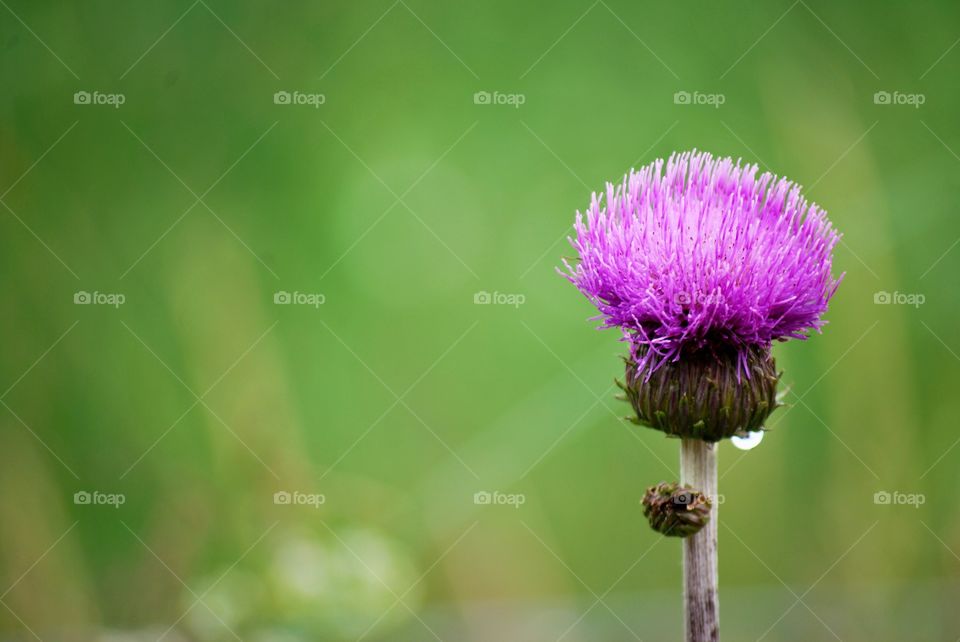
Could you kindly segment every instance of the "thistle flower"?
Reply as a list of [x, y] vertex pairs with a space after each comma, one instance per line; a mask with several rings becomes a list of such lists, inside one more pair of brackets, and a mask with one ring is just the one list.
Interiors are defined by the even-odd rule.
[[[574, 267], [564, 259], [565, 275], [600, 310], [603, 328], [618, 328], [631, 347], [626, 386], [640, 422], [672, 434], [713, 441], [759, 428], [776, 405], [774, 398], [777, 376], [770, 353], [771, 342], [805, 337], [826, 323], [821, 318], [840, 282], [831, 275], [832, 251], [839, 239], [822, 209], [804, 200], [796, 184], [768, 173], [757, 175], [758, 167], [692, 150], [660, 160], [626, 175], [620, 185], [607, 184], [605, 197], [595, 194], [585, 216], [577, 212], [576, 238], [569, 240], [580, 256]], [[657, 387], [650, 380], [659, 369], [666, 368]], [[749, 387], [742, 379], [761, 377]]]
[[831, 277], [831, 253], [838, 239], [823, 211], [800, 196], [800, 186], [766, 172], [757, 178], [757, 167], [695, 151], [672, 155], [665, 165], [661, 159], [626, 176], [620, 186], [607, 185], [605, 205], [595, 193], [585, 218], [578, 212], [575, 228], [578, 238], [570, 241], [580, 256], [575, 268], [564, 261], [570, 280], [601, 310], [604, 327], [621, 327], [642, 369], [654, 370], [667, 360], [676, 360], [682, 352], [729, 346], [743, 353], [740, 364], [745, 366], [748, 347], [769, 347], [772, 341], [804, 337], [807, 330], [819, 330], [827, 304], [840, 282]]

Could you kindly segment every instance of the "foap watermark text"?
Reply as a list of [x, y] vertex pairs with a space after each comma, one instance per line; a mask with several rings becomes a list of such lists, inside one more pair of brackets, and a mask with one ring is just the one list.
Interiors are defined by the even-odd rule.
[[925, 295], [918, 293], [902, 293], [896, 291], [892, 293], [885, 291], [879, 291], [874, 293], [874, 304], [879, 305], [909, 305], [918, 308], [925, 303]]
[[326, 102], [326, 96], [321, 93], [309, 93], [297, 91], [290, 92], [281, 90], [274, 93], [273, 98], [274, 104], [279, 105], [309, 106], [317, 109]]
[[317, 508], [326, 503], [326, 498], [324, 494], [316, 493], [306, 493], [299, 491], [276, 491], [273, 496], [273, 504], [278, 505], [307, 506]]
[[925, 495], [921, 493], [906, 493], [898, 491], [889, 492], [887, 491], [877, 491], [872, 498], [875, 505], [906, 505], [918, 508], [925, 503], [926, 499]]
[[473, 94], [473, 102], [477, 105], [506, 105], [518, 108], [526, 102], [526, 98], [524, 94], [518, 93], [504, 93], [497, 91], [491, 92], [483, 91], [479, 91]]
[[726, 102], [726, 98], [724, 94], [720, 93], [706, 93], [697, 91], [691, 92], [681, 90], [674, 93], [673, 98], [674, 105], [704, 105], [718, 108]]
[[917, 109], [926, 102], [926, 98], [925, 94], [919, 93], [905, 93], [897, 91], [890, 92], [881, 90], [876, 92], [873, 97], [874, 104], [879, 105], [902, 105], [911, 106]]
[[120, 493], [106, 493], [96, 490], [94, 491], [79, 491], [74, 494], [73, 499], [74, 504], [79, 505], [110, 506], [118, 508], [125, 503], [126, 499], [124, 494]]
[[700, 293], [676, 292], [673, 297], [674, 303], [685, 306], [694, 305], [711, 305], [723, 303], [725, 299], [720, 293], [711, 293], [713, 294]]
[[290, 292], [281, 290], [274, 293], [273, 302], [277, 305], [302, 305], [311, 306], [317, 308], [325, 303], [325, 295], [320, 293], [308, 293], [296, 291]]
[[118, 308], [125, 303], [125, 295], [121, 293], [106, 293], [95, 291], [93, 292], [81, 291], [74, 292], [73, 301], [75, 305], [106, 305]]
[[479, 305], [507, 305], [517, 308], [525, 303], [526, 299], [525, 294], [515, 293], [508, 293], [481, 291], [474, 293], [474, 304]]
[[80, 105], [109, 106], [114, 108], [118, 108], [126, 102], [126, 98], [124, 94], [120, 93], [105, 93], [97, 91], [90, 92], [81, 90], [73, 93], [73, 104]]
[[498, 491], [477, 491], [473, 497], [473, 503], [477, 505], [504, 505], [518, 508], [526, 502], [526, 498], [524, 494], [520, 493], [505, 493]]

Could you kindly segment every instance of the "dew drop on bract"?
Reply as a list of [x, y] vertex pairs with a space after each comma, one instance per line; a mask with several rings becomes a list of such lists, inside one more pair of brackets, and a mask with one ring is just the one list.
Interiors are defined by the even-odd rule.
[[756, 447], [762, 440], [764, 434], [762, 430], [747, 433], [746, 437], [735, 436], [731, 437], [731, 442], [733, 446], [741, 450], [750, 450]]

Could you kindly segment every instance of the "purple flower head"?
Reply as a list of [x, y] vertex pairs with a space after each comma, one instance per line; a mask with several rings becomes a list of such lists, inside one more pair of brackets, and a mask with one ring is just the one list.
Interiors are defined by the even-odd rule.
[[662, 159], [628, 174], [619, 186], [608, 183], [605, 198], [595, 193], [585, 216], [578, 211], [575, 225], [576, 239], [569, 240], [580, 256], [574, 267], [564, 259], [565, 276], [600, 309], [604, 328], [620, 327], [630, 345], [639, 370], [651, 373], [666, 361], [679, 359], [685, 352], [736, 350], [743, 366], [749, 348], [768, 349], [774, 340], [802, 339], [825, 323], [821, 318], [840, 281], [831, 276], [832, 251], [839, 239], [822, 209], [802, 198], [798, 185], [768, 173], [756, 176], [759, 168], [694, 150]]

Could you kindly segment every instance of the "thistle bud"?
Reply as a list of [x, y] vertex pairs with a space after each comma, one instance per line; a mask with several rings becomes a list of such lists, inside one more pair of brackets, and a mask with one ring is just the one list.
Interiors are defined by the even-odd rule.
[[679, 360], [665, 362], [653, 371], [639, 368], [635, 359], [626, 359], [626, 382], [618, 383], [636, 414], [630, 420], [674, 436], [696, 438], [711, 442], [763, 429], [764, 422], [777, 407], [776, 388], [780, 377], [769, 349], [751, 348], [740, 351], [717, 352], [704, 350], [683, 355]]
[[653, 529], [667, 536], [687, 537], [696, 533], [703, 528], [709, 519], [712, 505], [711, 500], [695, 489], [675, 483], [662, 482], [648, 488], [643, 499], [644, 513]]

